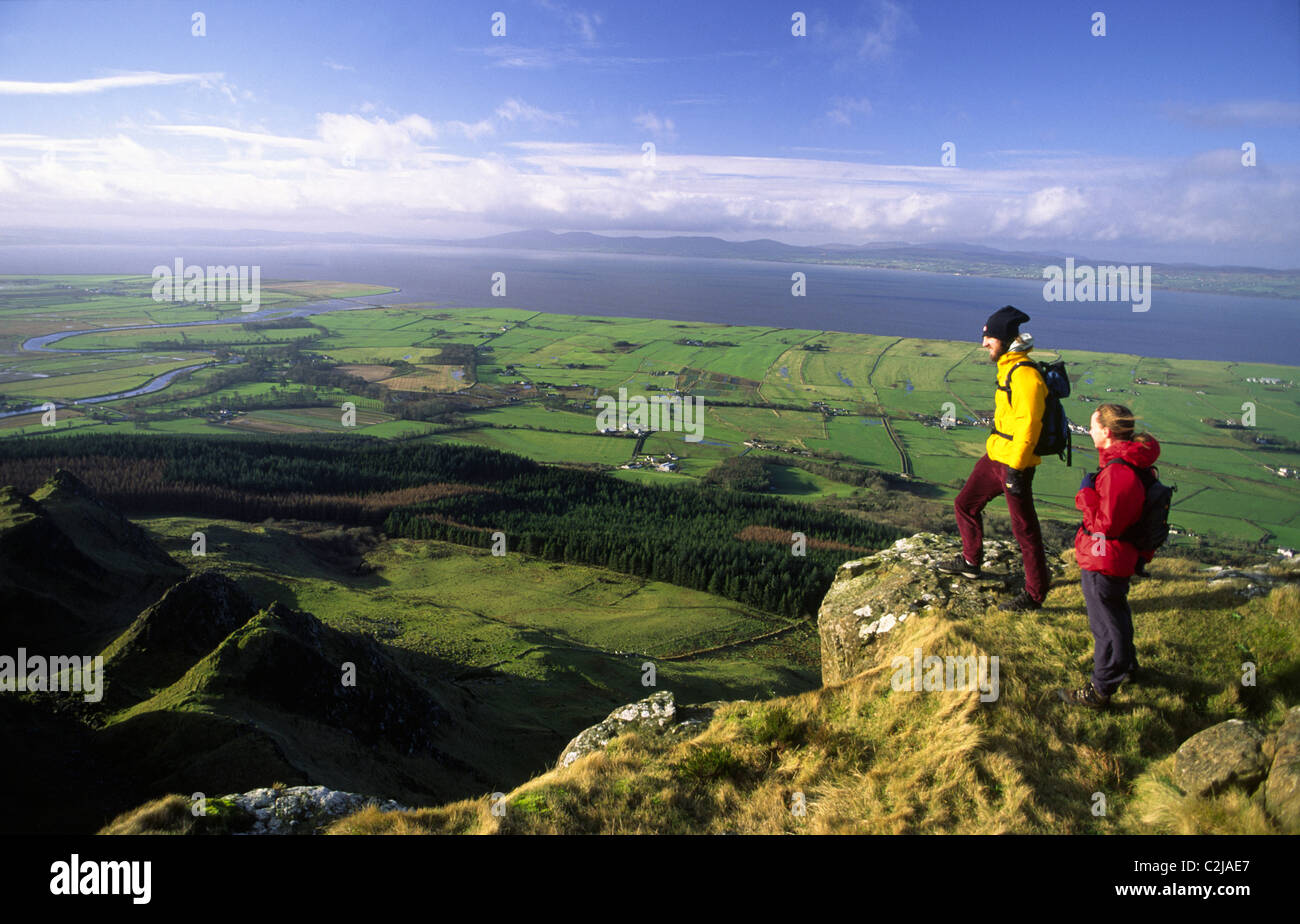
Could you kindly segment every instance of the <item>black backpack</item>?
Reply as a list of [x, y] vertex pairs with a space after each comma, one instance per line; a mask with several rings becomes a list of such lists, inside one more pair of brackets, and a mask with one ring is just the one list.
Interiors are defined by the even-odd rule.
[[[1006, 386], [995, 382], [997, 389], [1007, 392], [1008, 404], [1012, 403], [1010, 383], [1016, 369], [1026, 365], [1036, 368], [1042, 376], [1047, 386], [1047, 392], [1041, 432], [1033, 453], [1041, 457], [1056, 455], [1066, 461], [1068, 467], [1072, 465], [1072, 436], [1061, 400], [1070, 395], [1071, 387], [1063, 359], [1048, 363], [1026, 359], [1015, 364], [1008, 373]], [[993, 427], [993, 432], [1007, 439], [1012, 438]]]
[[1118, 539], [1134, 545], [1139, 551], [1153, 552], [1163, 545], [1169, 534], [1169, 514], [1176, 485], [1172, 487], [1159, 481], [1158, 472], [1154, 467], [1142, 468], [1122, 459], [1111, 459], [1106, 465], [1118, 463], [1126, 465], [1137, 475], [1145, 490], [1144, 504], [1138, 520], [1118, 537], [1106, 537], [1110, 539]]

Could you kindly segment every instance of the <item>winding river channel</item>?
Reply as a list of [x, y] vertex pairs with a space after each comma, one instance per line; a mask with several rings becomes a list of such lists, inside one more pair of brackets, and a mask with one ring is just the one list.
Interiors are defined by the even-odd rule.
[[[30, 338], [22, 344], [22, 350], [36, 352], [82, 354], [132, 353], [141, 351], [133, 349], [72, 349], [52, 346], [59, 340], [84, 334], [125, 330], [158, 329], [240, 323], [251, 321], [299, 317], [345, 310], [355, 310], [383, 306], [387, 302], [375, 301], [380, 296], [366, 296], [370, 301], [359, 298], [341, 298], [315, 302], [289, 309], [270, 308], [255, 312], [236, 312], [230, 317], [211, 320], [142, 324], [114, 327], [61, 331]], [[143, 385], [129, 390], [73, 400], [67, 403], [55, 401], [51, 403], [58, 407], [98, 404], [160, 391], [181, 375], [207, 366], [219, 364], [216, 359], [172, 369], [151, 379]], [[1, 418], [43, 411], [47, 406], [43, 404], [26, 408], [0, 413]], [[238, 362], [242, 357], [235, 356], [225, 362]], [[384, 299], [398, 293], [385, 293]]]

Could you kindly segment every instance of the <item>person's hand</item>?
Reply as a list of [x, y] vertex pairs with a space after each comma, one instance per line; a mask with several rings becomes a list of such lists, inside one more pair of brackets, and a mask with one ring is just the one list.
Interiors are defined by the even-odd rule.
[[1088, 471], [1083, 474], [1080, 486], [1080, 490], [1087, 488], [1095, 489], [1095, 473]]
[[1004, 481], [1004, 488], [1007, 495], [1016, 497], [1020, 497], [1024, 494], [1023, 472], [1019, 470], [1007, 466]]

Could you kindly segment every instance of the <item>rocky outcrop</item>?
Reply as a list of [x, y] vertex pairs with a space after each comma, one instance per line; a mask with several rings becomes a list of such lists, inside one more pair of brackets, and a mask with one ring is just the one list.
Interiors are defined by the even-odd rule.
[[1208, 585], [1215, 588], [1231, 588], [1247, 599], [1268, 594], [1275, 586], [1300, 582], [1300, 556], [1287, 558], [1283, 557], [1271, 563], [1259, 564], [1250, 568], [1242, 569], [1211, 566], [1206, 569]]
[[206, 817], [212, 819], [228, 832], [258, 835], [308, 835], [322, 833], [327, 826], [340, 818], [371, 806], [376, 806], [382, 811], [402, 811], [408, 808], [394, 801], [329, 789], [323, 786], [295, 786], [284, 788], [261, 788], [246, 793], [223, 796], [208, 802]]
[[1238, 719], [1231, 719], [1206, 729], [1186, 740], [1176, 751], [1174, 763], [1174, 781], [1184, 793], [1201, 796], [1211, 794], [1235, 784], [1251, 789], [1264, 779], [1269, 766], [1262, 749], [1266, 739], [1254, 726]]
[[633, 731], [668, 737], [688, 737], [703, 730], [718, 703], [677, 707], [671, 691], [659, 691], [641, 700], [615, 709], [601, 722], [586, 729], [573, 738], [561, 752], [557, 764], [559, 768], [566, 767], [585, 755], [605, 748], [616, 736]]
[[[959, 540], [930, 533], [918, 533], [870, 556], [841, 564], [823, 601], [818, 617], [823, 685], [843, 681], [872, 665], [871, 651], [876, 639], [908, 621], [941, 607], [950, 617], [977, 616], [1023, 585], [1023, 568], [1018, 545], [1008, 541], [985, 540], [982, 578], [975, 580], [936, 571], [936, 564], [953, 559], [962, 550]], [[1065, 573], [1061, 562], [1049, 559], [1048, 566], [1054, 576]]]
[[1265, 785], [1265, 808], [1285, 833], [1300, 833], [1300, 705], [1291, 709], [1274, 739], [1275, 754]]
[[1231, 719], [1205, 729], [1183, 742], [1174, 755], [1173, 781], [1188, 798], [1213, 796], [1231, 788], [1240, 789], [1261, 799], [1267, 813], [1284, 833], [1300, 833], [1300, 705], [1290, 709], [1283, 723], [1274, 734], [1267, 736], [1253, 725], [1240, 719]]

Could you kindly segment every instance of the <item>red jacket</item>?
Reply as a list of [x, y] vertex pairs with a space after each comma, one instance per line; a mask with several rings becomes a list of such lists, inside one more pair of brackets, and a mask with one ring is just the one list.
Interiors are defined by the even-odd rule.
[[[1155, 438], [1148, 435], [1141, 441], [1118, 441], [1099, 453], [1100, 470], [1096, 475], [1094, 488], [1082, 488], [1076, 496], [1076, 507], [1083, 513], [1083, 525], [1076, 534], [1075, 547], [1077, 560], [1081, 569], [1100, 572], [1117, 577], [1130, 577], [1133, 573], [1140, 553], [1133, 544], [1116, 539], [1140, 518], [1145, 498], [1145, 489], [1137, 474], [1126, 465], [1119, 463], [1107, 465], [1111, 460], [1124, 460], [1140, 468], [1148, 468], [1159, 458], [1160, 448]], [[1109, 537], [1103, 542], [1096, 534]]]

